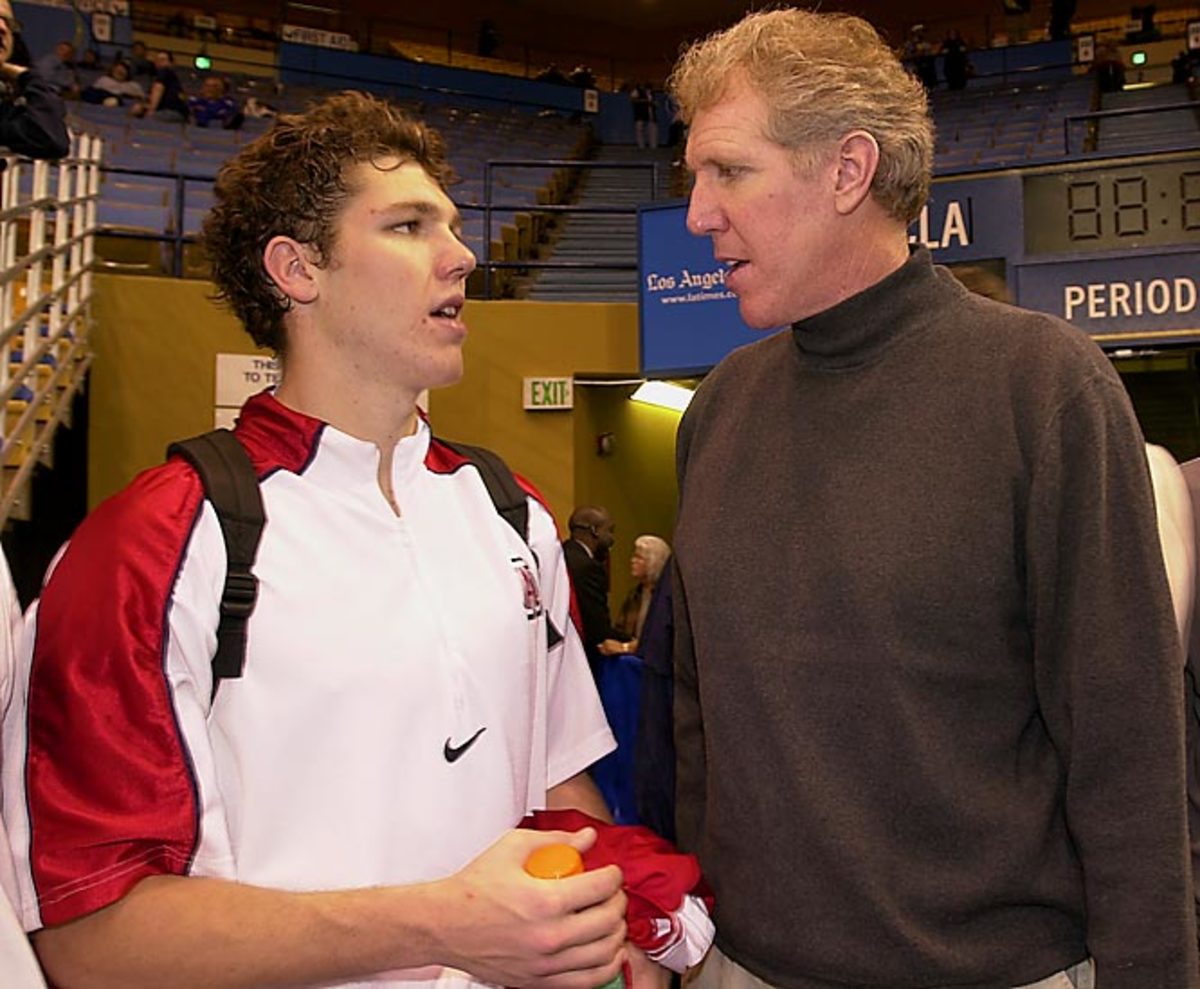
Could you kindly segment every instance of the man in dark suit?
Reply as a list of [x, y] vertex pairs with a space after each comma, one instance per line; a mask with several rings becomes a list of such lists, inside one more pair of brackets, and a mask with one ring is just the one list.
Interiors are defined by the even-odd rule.
[[574, 511], [569, 520], [569, 538], [563, 542], [564, 556], [574, 591], [582, 624], [580, 632], [589, 664], [595, 676], [603, 658], [598, 649], [599, 643], [608, 638], [625, 638], [612, 628], [608, 599], [609, 589], [608, 554], [615, 540], [615, 526], [606, 509], [596, 506], [581, 506]]

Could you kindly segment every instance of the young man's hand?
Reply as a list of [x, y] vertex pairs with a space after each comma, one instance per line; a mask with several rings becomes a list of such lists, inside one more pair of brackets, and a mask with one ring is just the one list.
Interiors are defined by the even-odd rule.
[[524, 863], [534, 849], [555, 842], [567, 842], [583, 852], [595, 842], [595, 831], [589, 828], [575, 833], [512, 830], [460, 872], [446, 881], [449, 897], [433, 933], [441, 942], [443, 957], [480, 980], [507, 986], [540, 986], [549, 989], [594, 989], [614, 978], [625, 962], [625, 898], [620, 870], [614, 865], [559, 880], [534, 879], [525, 872]]

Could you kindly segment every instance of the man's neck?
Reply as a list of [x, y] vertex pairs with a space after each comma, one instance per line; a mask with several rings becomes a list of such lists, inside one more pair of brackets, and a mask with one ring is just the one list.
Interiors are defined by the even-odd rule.
[[417, 396], [410, 389], [394, 384], [384, 385], [370, 376], [357, 373], [336, 359], [336, 355], [306, 354], [297, 348], [283, 357], [281, 381], [276, 391], [276, 398], [291, 408], [324, 421], [344, 433], [375, 444], [383, 451], [390, 451], [401, 439], [414, 433], [418, 423]]

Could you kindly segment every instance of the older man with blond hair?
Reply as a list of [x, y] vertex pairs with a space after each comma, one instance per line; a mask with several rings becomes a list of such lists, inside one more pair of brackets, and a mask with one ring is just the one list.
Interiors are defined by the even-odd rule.
[[1182, 661], [1161, 554], [1141, 433], [1121, 383], [1101, 351], [1063, 321], [972, 295], [906, 236], [928, 195], [934, 134], [924, 93], [866, 22], [846, 15], [776, 10], [751, 15], [685, 53], [670, 85], [690, 132], [685, 158], [695, 178], [687, 221], [693, 234], [707, 236], [751, 327], [791, 327], [733, 353], [703, 382], [682, 421], [677, 449], [681, 499], [675, 542], [679, 840], [698, 855], [716, 892], [718, 940], [699, 987], [1050, 989], [1193, 989], [1197, 965], [1184, 795]]

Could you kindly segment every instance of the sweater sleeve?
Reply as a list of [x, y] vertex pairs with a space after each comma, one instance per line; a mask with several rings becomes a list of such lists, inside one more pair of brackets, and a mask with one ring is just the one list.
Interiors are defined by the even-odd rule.
[[65, 106], [48, 82], [30, 68], [18, 76], [15, 82], [15, 98], [0, 106], [0, 144], [21, 155], [39, 159], [55, 159], [69, 154], [70, 145], [65, 123]]
[[1041, 437], [1031, 482], [1025, 545], [1036, 685], [1041, 713], [1063, 763], [1066, 820], [1082, 865], [1088, 920], [1087, 944], [1097, 963], [1098, 989], [1186, 988], [1196, 986], [1197, 964], [1184, 793], [1183, 662], [1156, 530], [1152, 495], [1140, 431], [1119, 380], [1097, 370], [1059, 407]]

